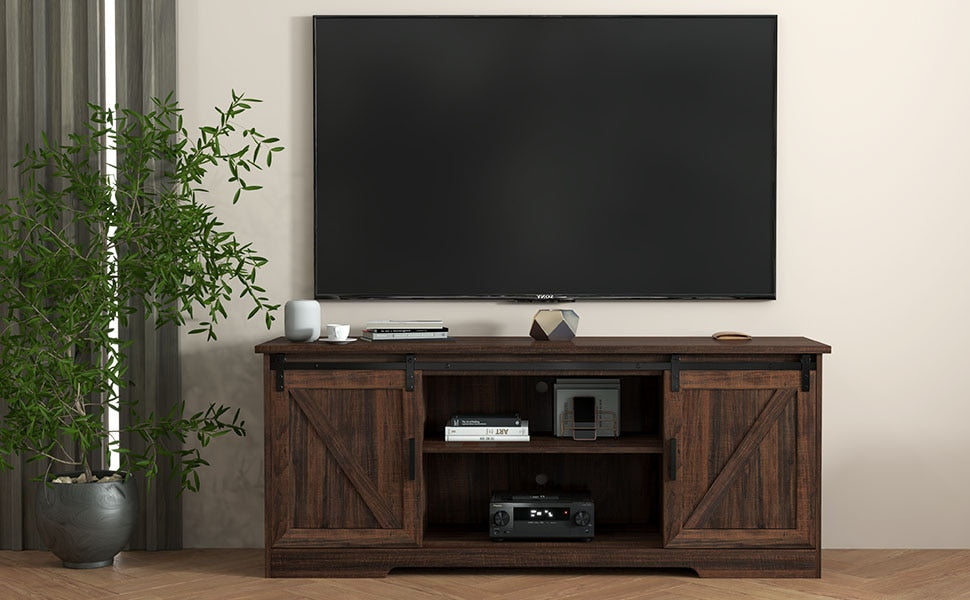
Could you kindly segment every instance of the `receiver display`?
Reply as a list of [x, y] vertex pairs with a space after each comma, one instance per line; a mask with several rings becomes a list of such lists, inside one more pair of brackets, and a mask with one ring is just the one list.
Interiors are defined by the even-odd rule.
[[570, 517], [570, 513], [569, 508], [563, 507], [514, 507], [514, 517], [516, 521], [568, 521]]

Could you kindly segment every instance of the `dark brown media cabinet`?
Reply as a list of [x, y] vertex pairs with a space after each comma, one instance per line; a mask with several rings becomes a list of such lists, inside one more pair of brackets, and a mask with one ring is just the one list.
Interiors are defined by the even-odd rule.
[[[701, 576], [812, 577], [820, 576], [820, 484], [821, 358], [831, 347], [802, 337], [767, 337], [727, 342], [698, 337], [579, 337], [567, 342], [536, 341], [523, 337], [459, 337], [444, 341], [323, 343], [292, 343], [281, 337], [255, 347], [264, 357], [265, 435], [265, 530], [266, 576], [383, 577], [392, 569], [408, 567], [531, 568], [659, 567], [692, 569]], [[536, 477], [549, 480], [546, 489], [589, 490], [596, 505], [596, 533], [593, 541], [490, 541], [488, 533], [488, 501], [493, 490], [537, 490]], [[620, 378], [620, 437], [581, 442], [553, 436], [553, 383], [562, 377]], [[517, 412], [530, 421], [531, 442], [444, 443], [444, 423], [453, 413]]]

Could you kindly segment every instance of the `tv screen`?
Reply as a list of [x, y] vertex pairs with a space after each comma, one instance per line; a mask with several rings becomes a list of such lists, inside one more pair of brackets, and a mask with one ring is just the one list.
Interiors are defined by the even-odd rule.
[[497, 298], [520, 299], [775, 298], [776, 98], [776, 16], [318, 16], [314, 18], [314, 97], [315, 293], [318, 298]]

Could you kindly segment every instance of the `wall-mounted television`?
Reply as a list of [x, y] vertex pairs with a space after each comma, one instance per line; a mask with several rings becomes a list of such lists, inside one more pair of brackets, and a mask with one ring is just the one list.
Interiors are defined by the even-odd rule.
[[777, 17], [773, 16], [317, 16], [313, 18], [314, 94], [314, 277], [316, 298], [547, 299], [770, 299], [775, 297]]

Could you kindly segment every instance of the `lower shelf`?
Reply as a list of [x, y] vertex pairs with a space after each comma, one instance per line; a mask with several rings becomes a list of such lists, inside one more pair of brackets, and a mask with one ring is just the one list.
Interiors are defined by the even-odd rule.
[[451, 548], [460, 547], [464, 550], [483, 546], [490, 550], [496, 547], [505, 547], [506, 551], [514, 553], [527, 549], [531, 551], [537, 550], [567, 553], [577, 551], [579, 546], [593, 546], [599, 549], [614, 548], [662, 548], [661, 533], [652, 530], [612, 527], [597, 524], [596, 538], [588, 542], [576, 540], [559, 541], [555, 540], [510, 540], [499, 542], [490, 539], [487, 530], [476, 531], [454, 528], [430, 528], [424, 533], [423, 544], [424, 548]]

